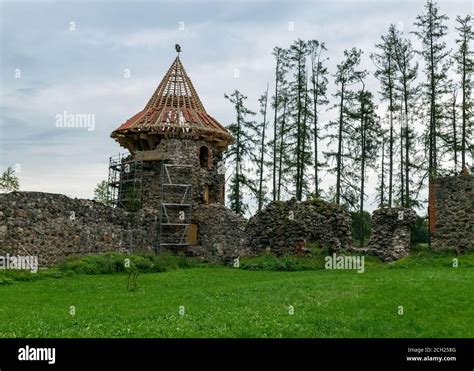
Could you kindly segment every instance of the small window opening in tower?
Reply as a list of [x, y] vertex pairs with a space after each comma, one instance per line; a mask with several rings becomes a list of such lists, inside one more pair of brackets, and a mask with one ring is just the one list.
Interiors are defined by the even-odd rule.
[[209, 168], [210, 160], [210, 151], [208, 147], [206, 146], [202, 146], [200, 149], [200, 155], [199, 153], [200, 162], [200, 166], [203, 168]]
[[209, 202], [209, 187], [208, 185], [204, 185], [203, 190], [203, 202], [206, 204], [210, 203]]
[[220, 188], [220, 192], [219, 197], [220, 197], [219, 199], [222, 204], [226, 203], [225, 202], [225, 186], [223, 183]]

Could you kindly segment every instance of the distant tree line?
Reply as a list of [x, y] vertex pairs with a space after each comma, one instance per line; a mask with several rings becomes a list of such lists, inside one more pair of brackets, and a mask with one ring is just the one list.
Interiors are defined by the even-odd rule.
[[[419, 38], [421, 49], [415, 50], [409, 37], [392, 24], [369, 55], [374, 67], [373, 72], [360, 68], [363, 51], [355, 48], [344, 51], [344, 58], [338, 63], [334, 74], [329, 75], [326, 43], [316, 40], [296, 40], [287, 48], [275, 47], [272, 52], [275, 59], [275, 76], [269, 97], [269, 86], [259, 100], [260, 110], [258, 115], [247, 107], [246, 96], [237, 90], [225, 96], [234, 106], [236, 119], [228, 128], [236, 138], [227, 155], [230, 173], [228, 200], [232, 209], [241, 214], [248, 213], [250, 203], [255, 201], [259, 211], [268, 200], [280, 200], [295, 197], [298, 201], [308, 197], [325, 198], [359, 214], [359, 219], [364, 220], [367, 178], [369, 173], [378, 175], [377, 206], [422, 207], [420, 191], [425, 188], [428, 180], [437, 176], [457, 173], [467, 165], [473, 149], [472, 135], [473, 117], [472, 77], [474, 64], [472, 19], [470, 15], [456, 17], [456, 43], [453, 50], [447, 47], [446, 40], [448, 18], [432, 0], [428, 0], [421, 15], [415, 17], [413, 37]], [[376, 102], [373, 92], [367, 88], [367, 77], [371, 74], [378, 80], [380, 101]], [[324, 189], [320, 186], [326, 173], [334, 175], [334, 184]], [[321, 116], [324, 111], [333, 111], [334, 120], [323, 122]], [[360, 222], [359, 236], [361, 243], [364, 237], [364, 222]], [[334, 86], [335, 94], [329, 97], [328, 88], [330, 82]]]

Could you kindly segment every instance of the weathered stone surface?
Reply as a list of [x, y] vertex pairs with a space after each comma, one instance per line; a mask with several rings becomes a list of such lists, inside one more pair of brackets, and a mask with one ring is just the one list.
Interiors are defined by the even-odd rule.
[[367, 248], [363, 249], [354, 249], [358, 251], [379, 256], [383, 260], [388, 262], [396, 260], [408, 255], [410, 251], [411, 233], [411, 226], [415, 223], [417, 214], [412, 210], [407, 208], [383, 208], [374, 211], [372, 215], [372, 233]]
[[0, 208], [2, 215], [0, 219], [0, 255], [24, 255], [28, 254], [37, 255], [41, 266], [48, 266], [71, 256], [122, 250], [150, 250], [155, 248], [158, 219], [158, 212], [154, 210], [143, 210], [136, 212], [128, 212], [122, 209], [116, 209], [102, 205], [90, 200], [72, 199], [64, 195], [36, 192], [17, 192], [6, 194], [0, 194]]
[[[49, 266], [68, 257], [112, 251], [151, 251], [156, 249], [158, 243], [159, 223], [159, 210], [147, 209], [131, 212], [122, 209], [108, 207], [90, 200], [72, 199], [64, 195], [36, 192], [16, 192], [7, 194], [0, 194], [0, 255], [24, 255], [28, 254], [37, 255], [41, 266]], [[198, 224], [198, 246], [193, 246], [187, 251], [211, 261], [226, 261], [249, 254], [245, 239], [245, 231], [246, 219], [220, 204], [202, 204], [194, 206], [192, 222]]]
[[[209, 203], [217, 203], [224, 204], [224, 187], [225, 181], [223, 169], [223, 154], [216, 147], [207, 142], [200, 140], [174, 139], [162, 139], [157, 146], [155, 152], [161, 155], [166, 162], [183, 165], [188, 165], [192, 167], [192, 171], [180, 170], [175, 168], [170, 175], [172, 182], [180, 184], [192, 184], [192, 198], [193, 204], [204, 204], [204, 190], [206, 186], [208, 187]], [[161, 179], [162, 165], [161, 161], [143, 161], [141, 201], [144, 208], [154, 209], [158, 209], [161, 201]], [[200, 157], [200, 150], [204, 147], [209, 150], [209, 157], [208, 164], [201, 166]], [[176, 194], [175, 201], [179, 202], [183, 195], [177, 187], [175, 194]], [[167, 187], [167, 201], [174, 196], [168, 192], [173, 192], [173, 188]], [[167, 184], [166, 175], [164, 179]]]
[[218, 204], [212, 204], [206, 205], [202, 204], [197, 206], [193, 210], [193, 223], [198, 224], [198, 245], [189, 248], [195, 255], [203, 257], [210, 261], [220, 261], [229, 262], [236, 258], [246, 256], [252, 254], [246, 243], [245, 233], [246, 219], [227, 208]]
[[434, 180], [436, 199], [436, 219], [437, 217], [436, 230], [432, 233], [431, 246], [435, 249], [453, 249], [462, 252], [474, 249], [474, 175], [461, 175], [459, 176], [451, 176], [438, 178]]
[[249, 246], [253, 252], [270, 251], [278, 255], [286, 253], [295, 254], [308, 243], [314, 243], [322, 247], [329, 247], [334, 250], [345, 249], [351, 247], [351, 219], [349, 213], [338, 206], [319, 199], [300, 202], [293, 199], [289, 201], [273, 201], [264, 209], [250, 219], [246, 231]]

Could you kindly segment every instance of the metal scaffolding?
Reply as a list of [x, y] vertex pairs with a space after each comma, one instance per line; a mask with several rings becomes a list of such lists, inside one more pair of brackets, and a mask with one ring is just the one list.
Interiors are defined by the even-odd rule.
[[108, 198], [114, 207], [127, 208], [127, 209], [136, 210], [141, 207], [142, 185], [143, 162], [141, 160], [137, 160], [128, 154], [123, 153], [109, 158]]
[[161, 173], [161, 198], [159, 222], [159, 235], [158, 252], [164, 248], [176, 251], [183, 251], [189, 244], [187, 241], [187, 235], [191, 224], [192, 204], [192, 186], [191, 182], [192, 176], [192, 166], [168, 163], [162, 160]]

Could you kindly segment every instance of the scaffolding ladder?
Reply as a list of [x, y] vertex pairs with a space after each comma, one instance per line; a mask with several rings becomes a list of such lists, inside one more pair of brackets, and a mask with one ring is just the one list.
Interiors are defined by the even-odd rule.
[[141, 207], [143, 162], [141, 160], [137, 160], [128, 154], [124, 153], [109, 157], [108, 198], [113, 206], [116, 207], [136, 210]]
[[192, 205], [192, 166], [190, 165], [167, 163], [162, 160], [161, 173], [161, 196], [159, 220], [159, 228], [157, 253], [164, 249], [175, 252], [185, 252], [189, 245], [187, 237], [191, 223]]

